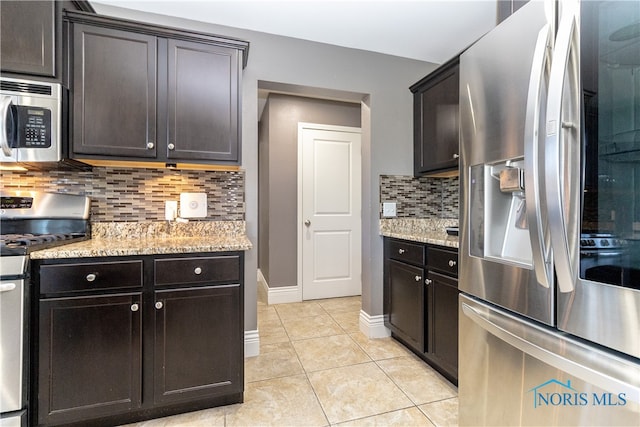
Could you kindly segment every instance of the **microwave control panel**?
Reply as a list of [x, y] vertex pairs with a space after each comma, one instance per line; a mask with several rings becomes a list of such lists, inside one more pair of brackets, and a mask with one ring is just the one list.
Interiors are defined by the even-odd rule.
[[51, 136], [52, 132], [51, 111], [46, 108], [27, 106], [17, 106], [17, 114], [18, 146], [29, 148], [47, 148], [51, 147]]

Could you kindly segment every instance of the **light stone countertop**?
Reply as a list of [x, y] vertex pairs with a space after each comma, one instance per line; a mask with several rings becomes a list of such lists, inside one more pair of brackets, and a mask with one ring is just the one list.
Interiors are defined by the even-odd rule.
[[245, 221], [200, 221], [185, 223], [169, 223], [165, 221], [138, 223], [92, 223], [92, 238], [85, 241], [63, 245], [30, 253], [31, 259], [83, 258], [92, 257], [126, 256], [207, 252], [242, 251], [251, 249], [252, 245], [245, 233]]
[[450, 236], [445, 232], [445, 227], [454, 226], [458, 225], [458, 219], [435, 219], [413, 218], [398, 218], [394, 219], [380, 219], [380, 233], [382, 236], [424, 243], [449, 247], [458, 248], [458, 236]]

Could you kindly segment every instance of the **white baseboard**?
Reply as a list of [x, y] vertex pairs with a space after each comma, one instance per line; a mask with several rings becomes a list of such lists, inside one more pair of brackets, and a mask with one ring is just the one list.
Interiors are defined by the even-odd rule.
[[244, 331], [244, 357], [251, 357], [258, 356], [260, 352], [260, 345], [259, 330], [253, 330], [249, 331]]
[[384, 315], [371, 316], [367, 313], [361, 309], [359, 317], [359, 325], [360, 331], [364, 334], [369, 338], [382, 338], [391, 336], [391, 332], [384, 324]]
[[260, 269], [258, 269], [258, 283], [262, 288], [267, 296], [267, 302], [269, 305], [273, 304], [302, 302], [302, 295], [299, 286], [290, 286], [270, 288]]
[[269, 288], [267, 295], [268, 297], [268, 305], [275, 304], [301, 302], [302, 302], [301, 295], [298, 286], [286, 286], [288, 287]]

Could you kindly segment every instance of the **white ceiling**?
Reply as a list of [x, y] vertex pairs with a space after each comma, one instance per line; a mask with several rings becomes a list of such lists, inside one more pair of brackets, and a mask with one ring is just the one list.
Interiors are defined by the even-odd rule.
[[101, 14], [101, 4], [109, 5], [229, 26], [387, 54], [437, 63], [442, 63], [452, 57], [494, 26], [496, 14], [496, 0], [351, 0], [347, 1], [327, 0], [194, 0], [183, 1], [173, 0], [98, 0], [91, 2], [97, 12]]

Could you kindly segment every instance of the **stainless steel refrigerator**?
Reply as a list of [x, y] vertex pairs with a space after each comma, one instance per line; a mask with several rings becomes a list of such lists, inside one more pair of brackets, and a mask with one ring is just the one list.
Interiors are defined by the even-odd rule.
[[529, 2], [460, 55], [460, 111], [461, 177], [459, 355], [459, 424], [463, 425], [640, 425], [640, 1], [535, 1]]

